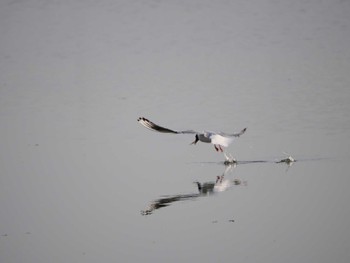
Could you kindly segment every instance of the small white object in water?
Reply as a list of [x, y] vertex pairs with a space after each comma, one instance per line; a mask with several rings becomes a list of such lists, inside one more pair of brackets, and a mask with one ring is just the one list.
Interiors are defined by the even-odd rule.
[[291, 156], [290, 156], [286, 159], [288, 163], [295, 162], [295, 159]]
[[[295, 162], [297, 161], [290, 155], [288, 157], [279, 161], [276, 162], [279, 163], [285, 163], [289, 165], [291, 165]], [[282, 153], [286, 154], [285, 152]]]

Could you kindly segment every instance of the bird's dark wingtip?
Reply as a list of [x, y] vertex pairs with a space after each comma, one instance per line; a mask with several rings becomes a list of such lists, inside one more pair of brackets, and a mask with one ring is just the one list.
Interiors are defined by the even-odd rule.
[[243, 129], [238, 133], [234, 134], [235, 137], [239, 137], [245, 133], [247, 129], [247, 127]]
[[177, 134], [178, 132], [158, 125], [143, 117], [139, 117], [137, 120], [140, 124], [149, 129], [155, 131], [166, 133], [173, 133]]

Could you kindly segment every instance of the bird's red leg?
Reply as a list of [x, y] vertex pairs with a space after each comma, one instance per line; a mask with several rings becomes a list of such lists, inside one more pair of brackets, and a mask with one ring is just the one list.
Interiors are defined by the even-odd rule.
[[218, 148], [215, 144], [214, 146], [215, 150], [218, 151], [220, 150]]
[[220, 144], [219, 147], [219, 148], [222, 153], [223, 151], [223, 150]]

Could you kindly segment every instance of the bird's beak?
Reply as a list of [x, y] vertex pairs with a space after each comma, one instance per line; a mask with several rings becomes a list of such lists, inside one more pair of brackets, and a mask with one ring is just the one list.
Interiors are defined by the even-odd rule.
[[199, 140], [197, 134], [195, 138], [195, 140], [189, 145], [193, 145], [194, 144], [195, 145]]

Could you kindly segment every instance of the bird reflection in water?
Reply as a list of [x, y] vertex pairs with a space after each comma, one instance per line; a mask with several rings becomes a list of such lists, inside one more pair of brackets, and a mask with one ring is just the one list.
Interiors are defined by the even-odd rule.
[[152, 201], [150, 205], [146, 209], [141, 211], [141, 215], [148, 215], [152, 214], [156, 210], [168, 206], [175, 202], [180, 201], [194, 200], [195, 198], [211, 195], [217, 193], [223, 192], [227, 190], [233, 186], [247, 185], [247, 182], [243, 181], [239, 179], [226, 179], [225, 176], [236, 165], [230, 165], [226, 167], [226, 168], [223, 174], [216, 177], [216, 180], [202, 183], [198, 181], [194, 182], [197, 186], [197, 192], [188, 194], [170, 195], [164, 196], [156, 200]]

